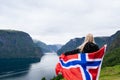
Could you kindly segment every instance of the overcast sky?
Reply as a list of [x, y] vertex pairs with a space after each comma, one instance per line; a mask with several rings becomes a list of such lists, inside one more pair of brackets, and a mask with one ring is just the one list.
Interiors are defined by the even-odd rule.
[[33, 39], [37, 39], [48, 44], [64, 44], [70, 40], [70, 39], [78, 37], [82, 37], [86, 35], [87, 33], [91, 33], [95, 36], [109, 36], [113, 34], [117, 31], [120, 30], [120, 0], [0, 0], [0, 29], [11, 29], [23, 31], [28, 33]]

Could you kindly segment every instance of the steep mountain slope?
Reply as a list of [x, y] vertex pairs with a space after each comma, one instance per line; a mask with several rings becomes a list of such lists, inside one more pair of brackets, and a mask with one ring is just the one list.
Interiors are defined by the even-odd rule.
[[109, 46], [109, 50], [112, 50], [116, 48], [120, 47], [120, 31], [118, 31], [113, 35], [111, 37], [111, 42], [108, 43], [110, 43]]
[[0, 58], [29, 58], [40, 57], [43, 55], [41, 54], [40, 53], [40, 49], [36, 48], [34, 43], [33, 43], [32, 39], [29, 35], [29, 34], [26, 33], [21, 31], [9, 30], [0, 30]]
[[108, 49], [107, 53], [104, 58], [103, 65], [103, 67], [109, 66], [120, 65], [120, 55], [119, 57], [120, 53], [120, 31], [118, 31], [113, 35], [111, 37], [111, 43], [108, 47]]
[[48, 45], [48, 46], [50, 50], [50, 51], [55, 52], [56, 52], [63, 46], [59, 44], [55, 44], [53, 45]]
[[78, 38], [72, 39], [64, 45], [62, 45], [64, 46], [60, 48], [57, 52], [58, 56], [59, 55], [64, 52], [72, 50], [76, 48], [83, 42], [84, 38], [85, 37], [81, 38]]
[[116, 48], [112, 50], [108, 51], [104, 58], [103, 63], [103, 65], [101, 66], [105, 67], [109, 66], [120, 65], [120, 55], [119, 57], [120, 53], [120, 47], [118, 48]]
[[63, 46], [59, 44], [48, 45], [43, 42], [38, 40], [34, 40], [34, 42], [39, 48], [40, 46], [41, 51], [44, 53], [57, 52], [57, 50], [58, 50]]
[[46, 46], [48, 45], [43, 42], [38, 40], [34, 40], [34, 43], [40, 48], [41, 48], [42, 53], [52, 52], [49, 47], [50, 46]]

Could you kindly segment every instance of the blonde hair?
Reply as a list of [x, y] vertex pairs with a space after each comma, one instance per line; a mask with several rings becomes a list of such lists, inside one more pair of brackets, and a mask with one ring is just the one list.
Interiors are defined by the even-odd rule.
[[85, 38], [83, 43], [78, 47], [82, 53], [84, 47], [87, 42], [90, 42], [95, 43], [93, 35], [90, 33], [88, 34], [87, 34]]

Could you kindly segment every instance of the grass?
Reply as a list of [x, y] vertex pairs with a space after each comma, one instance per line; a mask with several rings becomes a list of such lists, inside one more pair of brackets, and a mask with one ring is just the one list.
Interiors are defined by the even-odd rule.
[[120, 80], [120, 65], [117, 65], [115, 66], [102, 68], [100, 75], [99, 80]]

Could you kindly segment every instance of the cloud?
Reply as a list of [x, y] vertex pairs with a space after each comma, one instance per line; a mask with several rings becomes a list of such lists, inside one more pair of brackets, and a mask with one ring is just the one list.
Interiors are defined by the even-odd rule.
[[[94, 33], [96, 35], [110, 35], [116, 31], [120, 29], [120, 22], [119, 24], [120, 18], [120, 1], [118, 0], [89, 0], [91, 1], [87, 0], [0, 0], [0, 28], [3, 29], [12, 29], [21, 30], [29, 33], [32, 37], [36, 38], [36, 35], [38, 39], [40, 36], [40, 40], [44, 39], [45, 42], [52, 43], [51, 41], [49, 41], [45, 40], [50, 38], [55, 40], [54, 42], [57, 43], [58, 39], [61, 40], [60, 43], [65, 42], [65, 41], [75, 37], [80, 37], [90, 32]], [[65, 39], [64, 40], [60, 38], [62, 37]], [[65, 37], [68, 36], [69, 34], [69, 37]]]

